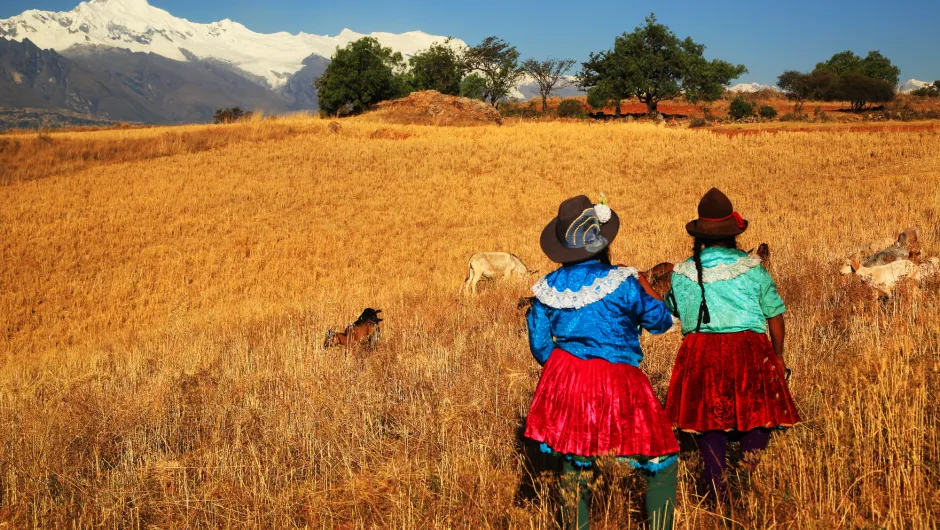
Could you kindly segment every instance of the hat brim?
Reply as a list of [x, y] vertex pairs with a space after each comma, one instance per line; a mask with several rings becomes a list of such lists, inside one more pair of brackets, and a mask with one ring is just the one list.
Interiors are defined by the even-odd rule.
[[734, 217], [720, 221], [705, 221], [698, 219], [691, 221], [686, 225], [686, 229], [689, 234], [694, 237], [705, 240], [719, 240], [737, 236], [746, 231], [749, 224], [747, 220], [744, 220], [744, 227], [739, 227]]
[[[570, 248], [564, 245], [558, 238], [556, 234], [556, 228], [558, 221], [557, 216], [543, 229], [540, 239], [540, 245], [547, 258], [556, 263], [571, 263], [586, 260], [604, 251], [604, 249], [592, 252], [582, 248]], [[620, 224], [619, 217], [615, 212], [611, 212], [611, 218], [601, 225], [600, 233], [608, 242], [608, 248], [613, 242], [619, 231]]]

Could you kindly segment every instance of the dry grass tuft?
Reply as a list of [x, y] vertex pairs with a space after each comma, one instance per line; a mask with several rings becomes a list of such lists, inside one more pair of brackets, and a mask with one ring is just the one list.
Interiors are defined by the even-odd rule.
[[[458, 296], [473, 251], [512, 250], [532, 268], [552, 270], [538, 248], [538, 234], [561, 200], [575, 193], [608, 193], [623, 222], [614, 260], [643, 268], [690, 254], [684, 227], [703, 191], [715, 184], [727, 192], [752, 223], [741, 245], [771, 244], [773, 273], [789, 306], [788, 364], [794, 369], [790, 385], [806, 422], [777, 438], [730, 516], [742, 528], [935, 528], [940, 520], [940, 452], [938, 399], [940, 296], [937, 283], [905, 287], [891, 300], [880, 300], [838, 271], [842, 258], [861, 246], [919, 224], [925, 255], [939, 255], [940, 137], [937, 133], [804, 133], [732, 137], [639, 125], [552, 123], [456, 128], [381, 125], [383, 138], [372, 140], [377, 124], [364, 118], [346, 120], [335, 135], [325, 120], [298, 118], [236, 125], [49, 134], [50, 141], [30, 135], [4, 135], [31, 156], [4, 153], [4, 185], [0, 191], [0, 518], [11, 527], [500, 528], [554, 528], [550, 462], [525, 458], [526, 444], [517, 437], [538, 377], [516, 304], [527, 284], [488, 284], [476, 299]], [[597, 528], [639, 528], [637, 477], [609, 465], [597, 480], [594, 519]], [[385, 338], [373, 354], [346, 355], [320, 348], [327, 327], [353, 319], [365, 306], [383, 307]], [[692, 455], [682, 463], [677, 528], [723, 528], [728, 520], [703, 506], [694, 491], [700, 464]], [[663, 396], [680, 336], [644, 337], [645, 369]], [[74, 154], [90, 144], [112, 154], [92, 162]]]

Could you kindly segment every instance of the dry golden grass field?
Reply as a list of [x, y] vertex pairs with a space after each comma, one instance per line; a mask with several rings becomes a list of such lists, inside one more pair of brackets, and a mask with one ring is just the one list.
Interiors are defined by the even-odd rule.
[[[489, 284], [474, 299], [458, 294], [473, 251], [507, 249], [544, 274], [553, 268], [538, 248], [538, 235], [562, 199], [577, 193], [608, 194], [624, 225], [613, 247], [615, 261], [641, 267], [688, 256], [691, 243], [684, 230], [703, 191], [716, 184], [752, 222], [741, 246], [771, 245], [771, 268], [789, 308], [787, 351], [792, 390], [805, 422], [773, 440], [758, 471], [729, 514], [715, 514], [694, 492], [700, 466], [692, 453], [681, 464], [677, 528], [936, 528], [940, 522], [940, 290], [937, 282], [905, 286], [890, 300], [877, 301], [866, 288], [838, 275], [841, 257], [914, 224], [920, 228], [926, 255], [940, 255], [940, 132], [824, 132], [728, 136], [641, 124], [520, 122], [472, 128], [393, 126], [352, 118], [331, 134], [326, 120], [300, 117], [228, 125], [0, 136], [0, 528], [556, 528], [550, 473], [535, 477], [516, 435], [538, 378], [516, 302], [533, 281]], [[611, 464], [597, 476], [592, 517], [596, 528], [640, 528], [638, 479]], [[325, 330], [351, 322], [366, 305], [384, 309], [384, 339], [373, 353], [322, 349]], [[681, 336], [644, 337], [645, 369], [662, 398]]]

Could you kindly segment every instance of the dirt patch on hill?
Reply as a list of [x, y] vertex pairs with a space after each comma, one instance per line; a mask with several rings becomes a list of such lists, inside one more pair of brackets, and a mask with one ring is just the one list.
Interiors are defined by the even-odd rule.
[[364, 117], [371, 120], [377, 119], [388, 123], [448, 126], [468, 126], [494, 124], [502, 124], [502, 118], [497, 110], [487, 103], [478, 100], [442, 94], [436, 91], [420, 91], [400, 99], [379, 103], [376, 109], [365, 114]]

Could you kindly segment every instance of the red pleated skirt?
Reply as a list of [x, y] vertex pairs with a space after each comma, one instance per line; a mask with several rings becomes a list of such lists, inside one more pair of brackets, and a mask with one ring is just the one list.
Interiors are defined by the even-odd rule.
[[686, 336], [677, 355], [667, 397], [666, 410], [670, 420], [678, 429], [689, 432], [703, 432], [711, 430], [744, 431], [759, 427], [770, 428], [794, 425], [800, 421], [796, 406], [787, 386], [782, 363], [778, 360], [766, 335], [750, 331], [731, 333], [692, 333]]
[[633, 456], [656, 457], [678, 452], [678, 446], [669, 421], [646, 376], [636, 367], [598, 359], [582, 360], [560, 349], [555, 349], [545, 365], [527, 419], [525, 437], [548, 444], [557, 453], [587, 457], [602, 456]]

